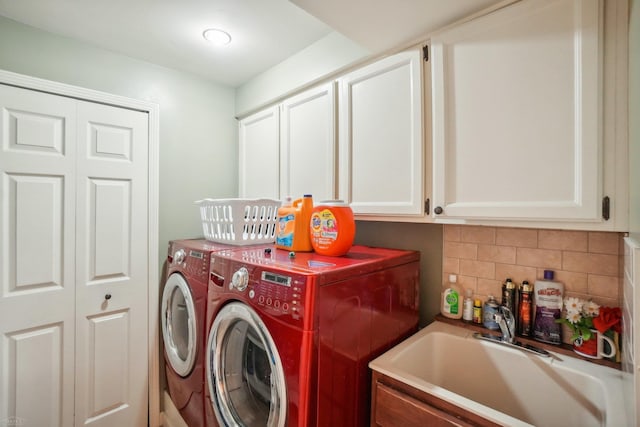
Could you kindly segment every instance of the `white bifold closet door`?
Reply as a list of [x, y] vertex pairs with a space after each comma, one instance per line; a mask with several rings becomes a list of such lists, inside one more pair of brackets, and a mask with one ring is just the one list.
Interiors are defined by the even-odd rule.
[[0, 420], [36, 426], [138, 426], [147, 424], [148, 400], [148, 224], [148, 118], [146, 113], [58, 96], [0, 84]]

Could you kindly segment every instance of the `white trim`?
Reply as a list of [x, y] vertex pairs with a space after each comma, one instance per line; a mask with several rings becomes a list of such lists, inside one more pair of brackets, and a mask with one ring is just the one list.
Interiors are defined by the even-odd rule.
[[171, 398], [165, 390], [163, 393], [163, 403], [164, 411], [162, 414], [162, 427], [188, 427], [184, 420], [175, 406]]
[[149, 395], [149, 427], [157, 427], [161, 425], [160, 406], [159, 366], [159, 342], [157, 309], [159, 302], [159, 257], [158, 247], [159, 161], [159, 104], [130, 98], [20, 74], [0, 69], [0, 83], [58, 95], [137, 110], [148, 113], [149, 125], [148, 204], [148, 341], [149, 363], [148, 379]]

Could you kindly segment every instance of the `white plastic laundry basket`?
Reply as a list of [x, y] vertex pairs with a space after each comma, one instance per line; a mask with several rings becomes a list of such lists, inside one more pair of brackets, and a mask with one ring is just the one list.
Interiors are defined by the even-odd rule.
[[194, 202], [199, 205], [202, 222], [204, 237], [210, 241], [235, 245], [245, 245], [265, 243], [274, 243], [278, 208], [281, 204], [280, 200], [268, 199], [204, 199]]

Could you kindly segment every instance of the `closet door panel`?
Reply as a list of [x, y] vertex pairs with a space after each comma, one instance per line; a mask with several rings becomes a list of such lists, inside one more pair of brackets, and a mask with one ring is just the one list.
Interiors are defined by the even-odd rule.
[[[7, 380], [11, 394], [9, 398], [9, 405], [15, 415], [15, 425], [52, 426], [63, 426], [63, 404], [68, 397], [63, 394], [63, 382], [65, 366], [63, 362], [64, 346], [64, 331], [61, 322], [9, 333], [5, 335], [8, 352], [8, 375]], [[34, 364], [33, 360], [40, 360]]]
[[89, 262], [88, 283], [95, 284], [100, 281], [115, 281], [119, 279], [127, 280], [130, 275], [130, 247], [129, 243], [131, 239], [131, 180], [97, 179], [88, 179], [90, 216], [89, 217], [88, 228], [90, 232], [89, 239], [89, 247], [92, 253]]
[[147, 418], [147, 359], [148, 328], [147, 323], [148, 243], [147, 214], [148, 162], [148, 119], [146, 113], [91, 103], [80, 102], [78, 108], [77, 233], [77, 340], [76, 425], [108, 426], [119, 425], [144, 425]]
[[73, 407], [75, 288], [74, 253], [75, 237], [75, 191], [73, 179], [76, 159], [75, 152], [76, 101], [66, 98], [0, 84], [0, 262], [0, 419], [28, 425], [49, 426], [67, 426], [73, 423]]
[[9, 293], [19, 293], [41, 291], [47, 288], [60, 288], [63, 284], [63, 249], [64, 193], [64, 181], [62, 177], [49, 175], [41, 176], [26, 174], [6, 174], [10, 204], [13, 208], [8, 211], [9, 228], [15, 231], [8, 236], [9, 246], [15, 250], [8, 252]]

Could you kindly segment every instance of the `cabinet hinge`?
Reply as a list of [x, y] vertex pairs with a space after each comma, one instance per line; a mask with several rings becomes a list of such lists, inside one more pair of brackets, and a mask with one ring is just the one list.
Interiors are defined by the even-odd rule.
[[424, 211], [426, 215], [429, 215], [430, 213], [430, 199], [426, 199], [424, 206]]
[[423, 58], [425, 62], [428, 62], [429, 60], [429, 47], [430, 46], [427, 45], [423, 46]]
[[605, 220], [609, 220], [610, 216], [610, 199], [607, 195], [603, 198], [602, 205], [602, 218]]

